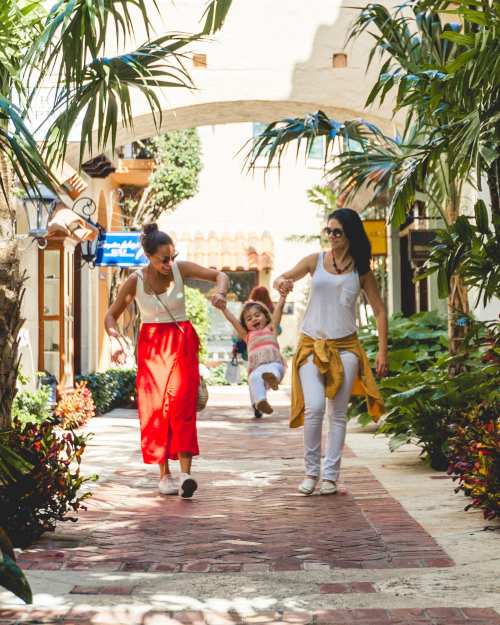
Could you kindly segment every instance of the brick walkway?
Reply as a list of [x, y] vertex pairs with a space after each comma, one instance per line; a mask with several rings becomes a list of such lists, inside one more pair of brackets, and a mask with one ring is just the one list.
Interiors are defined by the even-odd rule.
[[[77, 523], [60, 524], [55, 535], [49, 535], [19, 555], [19, 562], [50, 597], [50, 581], [63, 586], [44, 607], [0, 609], [0, 625], [182, 625], [308, 624], [317, 625], [500, 625], [500, 616], [491, 608], [451, 607], [402, 608], [408, 604], [386, 593], [380, 583], [387, 576], [454, 571], [454, 561], [385, 489], [359, 457], [347, 448], [342, 478], [347, 494], [305, 497], [296, 492], [302, 476], [302, 431], [287, 428], [285, 406], [261, 421], [251, 419], [247, 408], [227, 406], [204, 410], [199, 421], [201, 456], [194, 464], [200, 488], [193, 500], [158, 495], [156, 470], [142, 466], [138, 450], [137, 426], [134, 414], [94, 421], [97, 432], [87, 455], [101, 471], [103, 479], [92, 487], [94, 495]], [[290, 600], [259, 606], [258, 597], [266, 597], [266, 583], [295, 584]], [[225, 600], [229, 583], [240, 589], [223, 608], [214, 607], [211, 596]], [[254, 585], [255, 602], [239, 609], [236, 597], [250, 594]], [[301, 601], [301, 583], [307, 584], [308, 601]], [[427, 606], [458, 604], [434, 601]], [[217, 593], [203, 591], [205, 582]]]
[[[296, 491], [302, 475], [296, 467], [286, 472], [266, 467], [266, 460], [277, 458], [284, 460], [301, 457], [301, 431], [286, 429], [286, 409], [277, 409], [278, 415], [258, 423], [245, 421], [230, 414], [224, 416], [224, 428], [217, 427], [221, 419], [220, 410], [209, 409], [202, 416], [201, 441], [204, 458], [232, 458], [236, 464], [245, 459], [262, 459], [262, 470], [240, 474], [196, 472], [200, 485], [199, 494], [192, 500], [158, 496], [152, 477], [146, 482], [143, 470], [116, 469], [112, 480], [95, 488], [95, 494], [76, 526], [66, 527], [66, 533], [85, 534], [85, 540], [68, 550], [56, 540], [49, 541], [50, 550], [28, 549], [19, 560], [23, 567], [31, 570], [58, 569], [84, 570], [91, 566], [110, 571], [218, 572], [314, 570], [336, 568], [366, 569], [452, 566], [452, 562], [436, 543], [385, 490], [367, 468], [347, 468], [342, 475], [348, 494], [328, 497], [304, 497]], [[348, 449], [346, 456], [354, 456]]]
[[391, 609], [356, 609], [352, 610], [342, 609], [324, 610], [311, 612], [263, 611], [256, 616], [242, 617], [235, 613], [223, 613], [211, 610], [174, 612], [169, 611], [124, 609], [106, 610], [91, 610], [78, 608], [66, 612], [56, 611], [35, 611], [30, 614], [21, 615], [16, 611], [0, 609], [0, 625], [173, 625], [500, 625], [500, 617], [493, 609], [467, 608]]

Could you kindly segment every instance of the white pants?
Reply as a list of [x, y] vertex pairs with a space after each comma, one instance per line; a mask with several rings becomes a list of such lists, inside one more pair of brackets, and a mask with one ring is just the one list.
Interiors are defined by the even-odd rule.
[[304, 458], [306, 475], [320, 477], [322, 427], [325, 409], [329, 420], [329, 431], [324, 464], [323, 479], [337, 481], [339, 476], [343, 448], [345, 440], [347, 423], [346, 414], [353, 384], [358, 372], [359, 362], [357, 356], [351, 352], [340, 352], [344, 373], [344, 379], [343, 383], [334, 399], [325, 399], [325, 382], [324, 377], [313, 362], [312, 355], [300, 369], [299, 373], [305, 401], [304, 430]]
[[264, 381], [262, 377], [262, 373], [272, 373], [280, 383], [284, 375], [285, 369], [282, 363], [276, 362], [259, 365], [249, 374], [248, 381], [251, 401], [254, 406], [259, 402], [267, 398], [267, 389]]

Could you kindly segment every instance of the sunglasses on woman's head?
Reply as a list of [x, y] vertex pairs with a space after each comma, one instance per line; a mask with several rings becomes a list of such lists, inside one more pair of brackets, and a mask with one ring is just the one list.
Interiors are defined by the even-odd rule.
[[178, 253], [173, 254], [175, 255], [161, 257], [153, 254], [153, 258], [157, 259], [161, 264], [167, 264], [172, 262], [173, 263], [178, 256]]
[[344, 235], [344, 231], [340, 228], [333, 228], [325, 227], [323, 231], [326, 236], [332, 236], [335, 238], [340, 238]]

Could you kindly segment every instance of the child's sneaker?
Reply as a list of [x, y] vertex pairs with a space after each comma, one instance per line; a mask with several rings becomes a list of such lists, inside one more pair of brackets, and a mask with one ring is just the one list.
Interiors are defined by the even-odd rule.
[[262, 374], [262, 377], [266, 385], [273, 390], [278, 390], [279, 386], [279, 382], [275, 375], [270, 372], [266, 372]]
[[262, 418], [262, 413], [257, 409], [255, 405], [253, 406], [254, 416], [256, 418]]
[[256, 409], [260, 412], [265, 414], [269, 414], [273, 413], [273, 409], [265, 398], [256, 404]]

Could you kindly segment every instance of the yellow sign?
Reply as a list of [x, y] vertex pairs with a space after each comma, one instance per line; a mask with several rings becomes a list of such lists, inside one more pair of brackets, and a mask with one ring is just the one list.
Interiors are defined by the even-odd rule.
[[372, 252], [372, 256], [387, 256], [387, 236], [385, 220], [381, 219], [377, 220], [367, 220], [363, 221], [364, 227], [371, 244]]

